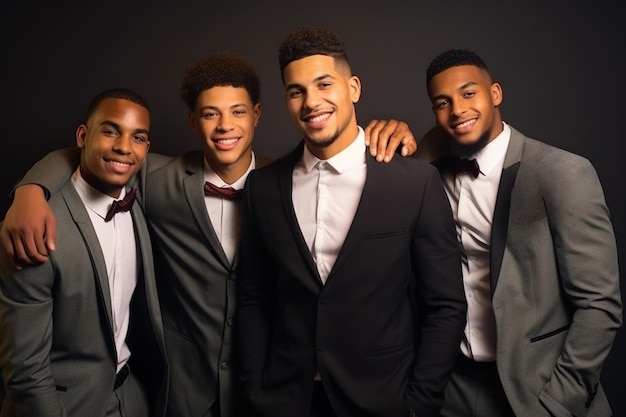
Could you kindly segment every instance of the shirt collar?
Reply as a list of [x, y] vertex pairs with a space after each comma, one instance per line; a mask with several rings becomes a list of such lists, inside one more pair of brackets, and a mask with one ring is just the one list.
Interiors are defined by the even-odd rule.
[[204, 180], [209, 182], [214, 185], [218, 187], [231, 187], [237, 190], [243, 189], [248, 175], [250, 172], [256, 168], [255, 155], [252, 151], [252, 156], [250, 164], [247, 170], [241, 177], [231, 184], [228, 184], [220, 177], [215, 172], [208, 163], [204, 157]]
[[511, 131], [508, 125], [503, 122], [503, 130], [496, 138], [489, 143], [474, 156], [478, 163], [481, 173], [486, 175], [502, 161], [506, 153], [510, 139]]
[[[116, 199], [98, 190], [89, 184], [83, 177], [82, 177], [79, 166], [73, 174], [71, 179], [74, 186], [85, 207], [96, 213], [99, 217], [105, 218], [110, 207]], [[122, 188], [119, 199], [123, 199], [126, 194], [126, 189]]]
[[[357, 136], [350, 145], [335, 155], [324, 161], [329, 165], [337, 172], [340, 173], [347, 171], [364, 158], [366, 148], [365, 143], [365, 137], [363, 129], [358, 125], [358, 132]], [[321, 160], [311, 153], [305, 145], [302, 160], [306, 172], [310, 172]]]

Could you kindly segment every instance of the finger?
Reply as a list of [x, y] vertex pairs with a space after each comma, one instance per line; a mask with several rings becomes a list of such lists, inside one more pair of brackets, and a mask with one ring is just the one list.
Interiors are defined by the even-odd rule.
[[393, 155], [400, 142], [401, 137], [399, 135], [397, 131], [399, 128], [399, 121], [391, 119], [378, 127], [377, 143], [376, 150], [376, 157], [377, 161], [388, 161], [388, 155], [394, 156]]
[[56, 216], [48, 216], [46, 220], [46, 225], [45, 236], [46, 246], [49, 251], [54, 251], [56, 248], [56, 234], [57, 230], [56, 225]]
[[376, 119], [372, 119], [369, 123], [364, 130], [365, 136], [365, 145], [368, 146], [370, 145], [371, 134], [371, 130], [375, 128], [378, 124], [379, 121]]

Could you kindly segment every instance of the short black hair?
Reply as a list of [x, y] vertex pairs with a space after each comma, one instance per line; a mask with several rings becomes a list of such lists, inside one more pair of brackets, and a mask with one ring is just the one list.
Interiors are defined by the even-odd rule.
[[465, 65], [472, 65], [489, 72], [488, 68], [484, 61], [475, 52], [464, 49], [451, 49], [440, 54], [431, 61], [427, 68], [426, 75], [426, 83], [428, 84], [434, 76], [451, 67]]
[[246, 89], [253, 104], [260, 103], [260, 80], [254, 67], [248, 59], [236, 53], [228, 51], [221, 51], [212, 53], [193, 62], [185, 71], [181, 88], [181, 98], [190, 110], [194, 110], [198, 96], [204, 91], [217, 86], [223, 86], [242, 87]]
[[313, 55], [327, 55], [339, 60], [349, 66], [347, 54], [343, 44], [336, 33], [332, 30], [328, 28], [316, 26], [307, 26], [296, 30], [287, 35], [279, 47], [279, 63], [281, 74], [287, 65], [294, 61]]
[[124, 99], [135, 103], [145, 108], [149, 111], [148, 103], [137, 93], [127, 88], [111, 88], [101, 92], [94, 97], [89, 104], [85, 116], [85, 123], [86, 123], [102, 101], [109, 98]]

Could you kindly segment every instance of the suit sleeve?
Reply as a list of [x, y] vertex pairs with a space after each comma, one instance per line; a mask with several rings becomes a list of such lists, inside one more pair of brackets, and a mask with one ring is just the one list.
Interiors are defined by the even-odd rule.
[[19, 271], [13, 269], [5, 253], [4, 248], [0, 248], [0, 336], [0, 366], [5, 393], [5, 402], [10, 405], [16, 415], [61, 417], [66, 415], [57, 393], [50, 367], [50, 356], [52, 337], [52, 312], [53, 308], [52, 289], [54, 278], [51, 262], [25, 268]]
[[563, 165], [559, 176], [544, 182], [542, 191], [554, 240], [554, 245], [562, 288], [574, 309], [573, 318], [560, 356], [549, 380], [540, 395], [540, 399], [548, 409], [564, 407], [578, 415], [583, 415], [596, 393], [602, 368], [612, 346], [617, 330], [622, 326], [622, 311], [616, 242], [609, 212], [596, 171], [587, 159], [577, 158]]
[[413, 266], [416, 282], [415, 295], [418, 307], [418, 339], [413, 376], [407, 388], [407, 395], [409, 406], [419, 416], [437, 415], [443, 403], [443, 393], [457, 357], [466, 321], [467, 306], [464, 292], [461, 265], [461, 253], [456, 234], [452, 212], [439, 175], [435, 168], [431, 167], [422, 198], [422, 207], [412, 242]]
[[273, 285], [267, 280], [273, 277], [271, 259], [261, 238], [255, 220], [251, 192], [254, 187], [249, 184], [256, 173], [252, 172], [244, 189], [243, 206], [243, 216], [238, 278], [237, 328], [236, 341], [241, 361], [241, 376], [249, 396], [253, 396], [260, 388], [265, 358], [269, 343], [270, 327], [272, 316], [272, 298], [269, 290]]
[[39, 184], [45, 191], [47, 198], [59, 191], [71, 176], [78, 166], [80, 159], [80, 148], [63, 148], [49, 153], [31, 167], [24, 176], [16, 185], [12, 192], [10, 197], [12, 198], [14, 190], [21, 185], [32, 184]]

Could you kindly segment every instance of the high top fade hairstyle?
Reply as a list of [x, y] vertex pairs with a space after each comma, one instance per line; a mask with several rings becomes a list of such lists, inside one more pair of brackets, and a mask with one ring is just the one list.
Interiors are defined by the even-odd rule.
[[86, 123], [98, 107], [103, 100], [110, 98], [128, 100], [145, 108], [149, 111], [148, 103], [137, 93], [127, 88], [112, 88], [101, 92], [92, 99], [87, 108], [84, 121]]
[[470, 65], [477, 67], [489, 73], [489, 69], [483, 60], [475, 53], [469, 50], [461, 49], [451, 49], [442, 53], [432, 60], [427, 68], [426, 75], [426, 84], [428, 85], [434, 76], [447, 69], [455, 66]]
[[192, 63], [185, 71], [181, 88], [181, 97], [190, 111], [194, 111], [198, 97], [204, 91], [217, 86], [229, 86], [246, 89], [254, 106], [260, 102], [260, 81], [257, 73], [251, 62], [242, 56], [229, 51], [214, 52]]
[[314, 55], [324, 55], [329, 56], [335, 59], [336, 64], [344, 65], [350, 73], [349, 61], [343, 44], [335, 32], [325, 27], [308, 26], [299, 29], [291, 33], [284, 39], [279, 48], [279, 64], [282, 76], [285, 67], [294, 61]]

